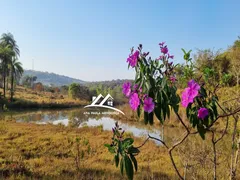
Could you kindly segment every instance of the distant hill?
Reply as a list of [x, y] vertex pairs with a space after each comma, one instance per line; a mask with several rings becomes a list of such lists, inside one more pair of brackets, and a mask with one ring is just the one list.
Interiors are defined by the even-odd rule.
[[32, 70], [24, 70], [24, 73], [22, 77], [26, 76], [27, 75], [35, 76], [37, 77], [37, 81], [35, 82], [40, 82], [44, 84], [45, 85], [50, 85], [52, 84], [56, 86], [68, 85], [72, 83], [78, 83], [82, 84], [86, 82], [85, 81], [77, 79], [62, 75], [59, 75], [54, 73], [44, 72]]

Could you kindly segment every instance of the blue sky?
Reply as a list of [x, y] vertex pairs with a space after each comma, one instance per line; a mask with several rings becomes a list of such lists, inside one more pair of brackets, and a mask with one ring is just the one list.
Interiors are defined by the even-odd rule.
[[128, 70], [126, 60], [131, 47], [142, 43], [145, 51], [150, 51], [151, 57], [158, 57], [160, 54], [158, 43], [162, 41], [166, 41], [169, 47], [170, 53], [175, 55], [174, 62], [179, 63], [183, 62], [181, 48], [196, 50], [196, 48], [205, 49], [203, 48], [225, 49], [233, 43], [240, 34], [240, 12], [239, 14], [240, 1], [203, 0], [199, 1], [195, 0], [187, 1], [170, 0], [142, 1], [127, 0], [117, 1], [79, 1], [43, 0], [39, 1], [35, 0], [30, 0], [18, 1], [9, 0], [1, 2], [0, 21], [0, 33], [11, 32], [14, 36], [20, 48], [21, 54], [20, 59], [25, 69], [32, 69], [32, 62], [34, 59], [34, 69], [44, 71], [52, 72], [89, 81], [110, 80], [114, 79], [133, 78], [134, 74], [132, 70]]

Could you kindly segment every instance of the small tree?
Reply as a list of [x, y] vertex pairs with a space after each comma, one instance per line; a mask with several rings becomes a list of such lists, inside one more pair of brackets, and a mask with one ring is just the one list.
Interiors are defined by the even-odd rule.
[[44, 87], [42, 83], [38, 82], [39, 83], [34, 84], [34, 90], [39, 91], [39, 92], [44, 91]]
[[90, 100], [90, 94], [89, 90], [86, 86], [82, 86], [82, 85], [76, 83], [72, 83], [69, 87], [68, 92], [69, 97], [74, 99], [78, 98], [79, 99]]
[[70, 98], [73, 98], [74, 99], [78, 97], [79, 92], [79, 88], [80, 88], [79, 84], [75, 83], [72, 83], [69, 87], [68, 93]]

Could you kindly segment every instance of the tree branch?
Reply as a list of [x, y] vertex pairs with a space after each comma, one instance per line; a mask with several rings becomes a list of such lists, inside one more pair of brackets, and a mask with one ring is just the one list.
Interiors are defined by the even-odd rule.
[[148, 134], [148, 138], [153, 139], [160, 142], [168, 149], [169, 148], [166, 144], [165, 142], [160, 139], [153, 137]]
[[221, 136], [222, 137], [219, 137], [216, 141], [215, 139], [215, 144], [217, 144], [224, 136], [227, 132], [229, 121], [229, 117], [227, 117], [227, 120], [226, 125], [224, 131]]
[[179, 114], [175, 112], [175, 113], [183, 126], [184, 126], [187, 132], [190, 133], [190, 131], [186, 125], [183, 121]]
[[146, 144], [146, 143], [149, 139], [149, 137], [142, 143], [143, 144], [134, 148], [140, 148]]

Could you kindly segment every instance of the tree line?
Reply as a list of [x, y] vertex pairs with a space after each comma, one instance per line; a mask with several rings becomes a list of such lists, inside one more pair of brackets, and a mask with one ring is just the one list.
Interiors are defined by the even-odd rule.
[[198, 49], [194, 56], [192, 64], [188, 64], [188, 62], [183, 63], [178, 65], [175, 69], [175, 74], [178, 81], [178, 88], [186, 84], [185, 79], [186, 76], [194, 72], [188, 72], [188, 66], [194, 66], [195, 77], [199, 77], [199, 75], [203, 73], [202, 80], [206, 79], [211, 80], [210, 82], [214, 84], [220, 84], [223, 86], [238, 86], [240, 82], [240, 70], [239, 72], [240, 66], [240, 37], [225, 51], [208, 49]]

